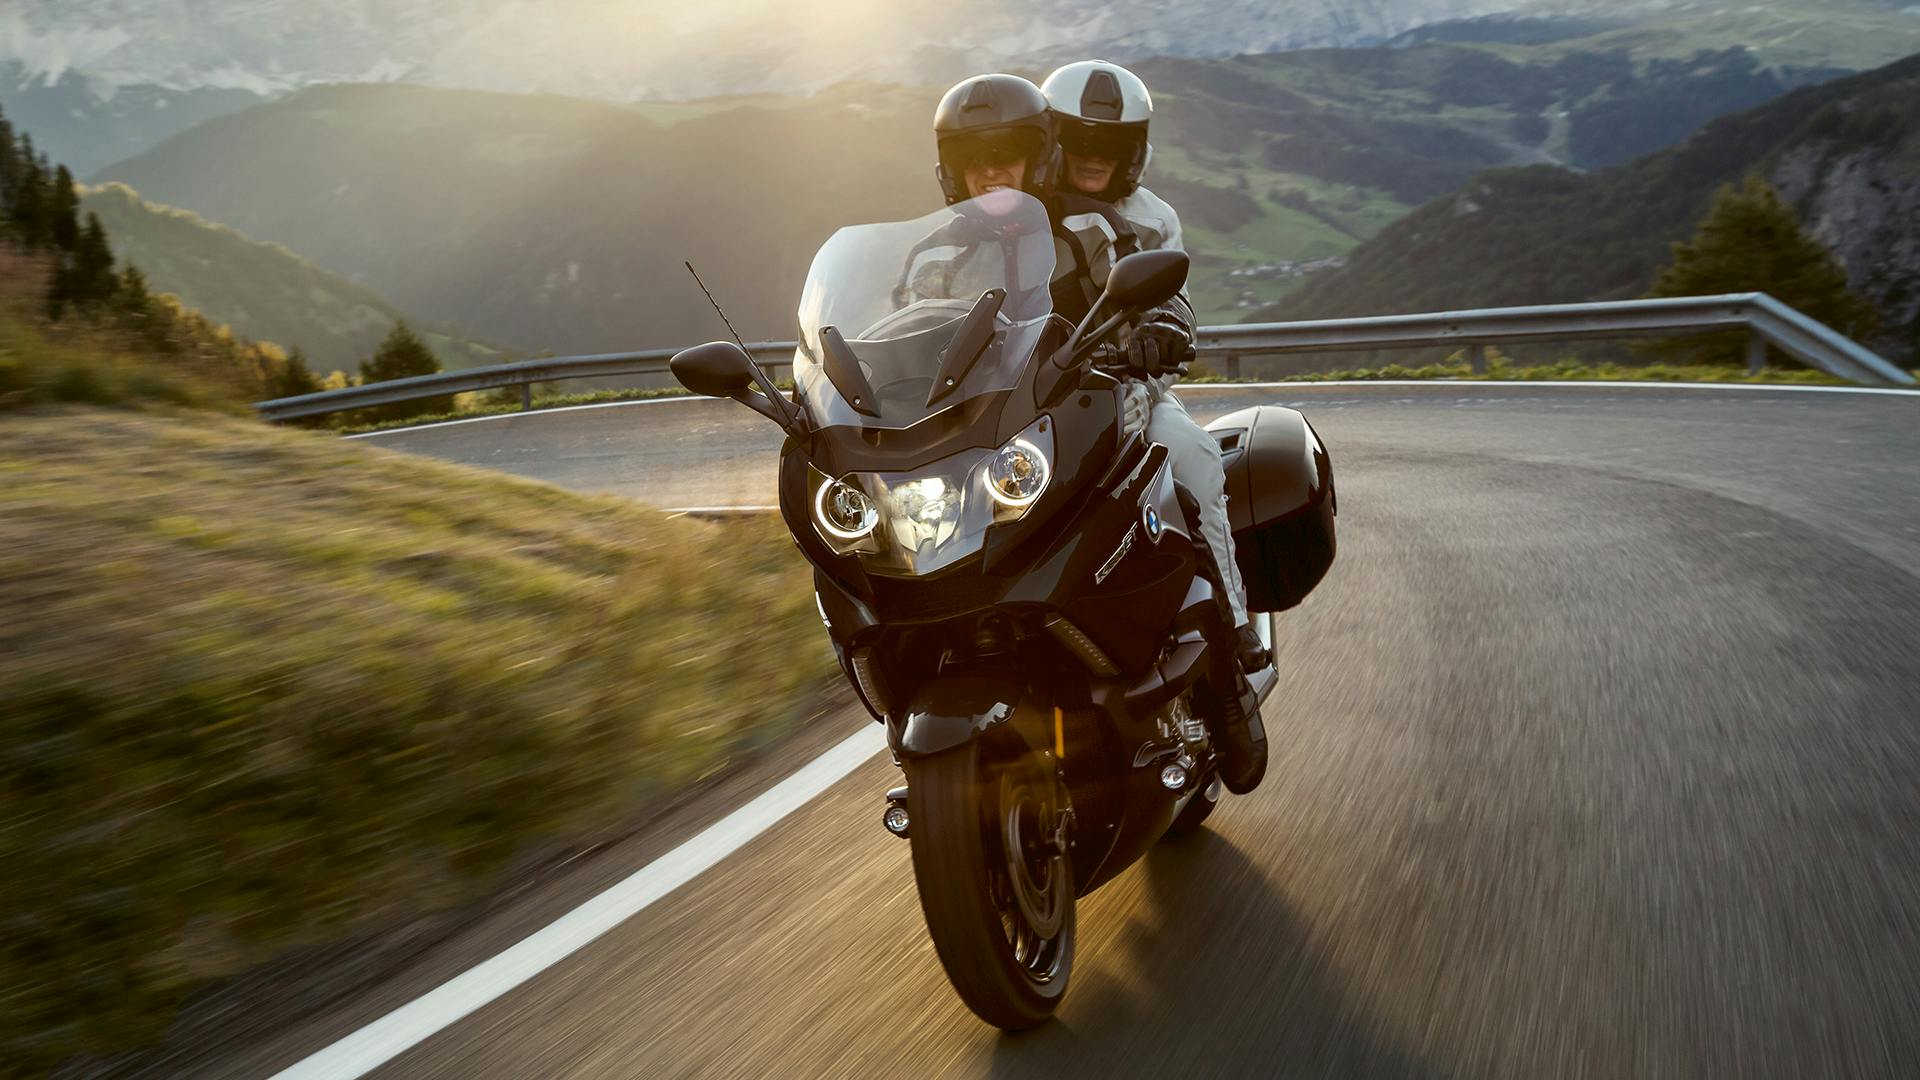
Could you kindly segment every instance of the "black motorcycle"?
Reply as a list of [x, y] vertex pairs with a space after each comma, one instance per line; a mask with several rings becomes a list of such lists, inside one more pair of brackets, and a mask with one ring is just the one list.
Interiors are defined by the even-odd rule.
[[[1056, 244], [1042, 204], [1019, 192], [998, 191], [918, 220], [840, 230], [817, 254], [801, 300], [793, 395], [785, 396], [737, 344], [717, 341], [675, 355], [671, 370], [692, 391], [745, 403], [786, 430], [778, 481], [781, 514], [814, 569], [818, 605], [845, 674], [886, 734], [907, 783], [887, 793], [883, 825], [909, 842], [924, 919], [950, 981], [977, 1016], [1005, 1029], [1042, 1023], [1064, 997], [1075, 951], [1075, 902], [1138, 859], [1163, 837], [1196, 830], [1222, 796], [1214, 746], [1221, 724], [1245, 717], [1265, 753], [1259, 708], [1277, 680], [1272, 668], [1247, 679], [1236, 664], [1231, 619], [1190, 498], [1172, 479], [1165, 448], [1122, 433], [1120, 379], [1095, 362], [1118, 332], [1183, 286], [1189, 263], [1181, 252], [1140, 252], [1119, 260], [1095, 309], [1076, 327], [1051, 310]], [[1335, 555], [1331, 460], [1305, 418], [1290, 409], [1261, 406], [1209, 424], [1227, 463], [1230, 514], [1251, 611], [1289, 609], [1319, 582]]]

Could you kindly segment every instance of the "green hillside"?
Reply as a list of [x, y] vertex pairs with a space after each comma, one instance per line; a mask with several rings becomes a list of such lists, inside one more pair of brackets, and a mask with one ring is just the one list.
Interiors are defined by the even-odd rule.
[[[184, 304], [248, 337], [303, 349], [315, 369], [353, 371], [403, 315], [371, 290], [309, 264], [280, 245], [255, 241], [232, 229], [206, 221], [191, 212], [149, 203], [125, 185], [114, 183], [85, 191], [81, 207], [100, 216], [117, 257], [140, 266], [155, 290], [176, 294]], [[437, 334], [431, 341], [446, 368], [464, 367], [496, 361], [501, 353], [451, 335]]]
[[248, 340], [146, 289], [136, 269], [116, 266], [102, 226], [84, 214], [65, 170], [43, 168], [0, 126], [0, 612], [0, 845], [10, 877], [0, 901], [0, 1076], [129, 1074], [148, 1068], [113, 1057], [164, 1036], [178, 1006], [198, 991], [296, 950], [421, 920], [498, 889], [514, 872], [671, 799], [802, 721], [832, 666], [806, 586], [806, 570], [772, 520], [713, 527], [636, 505], [260, 422], [250, 404], [312, 379], [274, 346]]
[[1879, 305], [1883, 335], [1873, 343], [1898, 359], [1920, 341], [1920, 101], [1920, 55], [1878, 70], [1798, 91], [1767, 105], [1715, 121], [1681, 144], [1633, 163], [1584, 175], [1553, 167], [1495, 170], [1479, 176], [1457, 193], [1432, 201], [1354, 251], [1343, 269], [1316, 278], [1279, 303], [1256, 314], [1256, 319], [1312, 318], [1629, 297], [1644, 292], [1667, 257], [1669, 243], [1689, 237], [1715, 189], [1757, 171], [1779, 187], [1817, 238], [1839, 256], [1856, 291]]
[[11, 879], [0, 906], [9, 934], [0, 967], [0, 1075], [127, 1075], [104, 1061], [162, 1036], [178, 1005], [195, 992], [301, 947], [333, 942], [487, 895], [539, 844], [616, 827], [798, 725], [832, 669], [801, 562], [769, 522], [714, 527], [635, 505], [236, 417], [70, 408], [12, 413], [0, 426], [0, 606], [11, 616], [0, 624], [0, 841]]
[[[571, 352], [699, 341], [721, 329], [679, 264], [693, 259], [748, 337], [785, 338], [810, 253], [839, 224], [920, 214], [935, 205], [928, 118], [941, 88], [845, 84], [808, 97], [768, 96], [628, 107], [547, 96], [486, 94], [389, 85], [321, 87], [201, 125], [99, 175], [291, 249], [429, 321], [466, 327], [481, 337]], [[1676, 140], [1705, 120], [1832, 74], [1830, 66], [1766, 63], [1735, 48], [1672, 60], [1583, 47], [1618, 29], [1528, 46], [1490, 42], [1292, 53], [1221, 60], [1154, 59], [1135, 65], [1156, 92], [1155, 159], [1148, 180], [1183, 212], [1196, 260], [1194, 288], [1203, 319], [1228, 321], [1285, 295], [1322, 261], [1340, 255], [1416, 206], [1491, 166], [1543, 163], [1607, 164]], [[1886, 11], [1875, 32], [1885, 40], [1909, 25], [1920, 49], [1920, 21]], [[1692, 40], [1722, 48], [1725, 39], [1701, 29]]]
[[1623, 50], [1645, 59], [1685, 59], [1699, 51], [1739, 47], [1769, 67], [1832, 67], [1861, 70], [1879, 67], [1920, 49], [1920, 16], [1908, 0], [1830, 0], [1729, 4], [1719, 0], [1695, 0], [1653, 17], [1558, 44], [1559, 49], [1598, 52]]

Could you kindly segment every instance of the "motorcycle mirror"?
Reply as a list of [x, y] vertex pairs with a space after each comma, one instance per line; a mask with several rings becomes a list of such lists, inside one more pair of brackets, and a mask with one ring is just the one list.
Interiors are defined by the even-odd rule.
[[1137, 251], [1120, 259], [1110, 271], [1105, 290], [1107, 297], [1124, 308], [1141, 311], [1161, 305], [1176, 295], [1186, 282], [1190, 264], [1188, 256], [1183, 252], [1175, 250]]
[[[1054, 355], [1053, 364], [1063, 369], [1073, 366], [1085, 357], [1093, 346], [1132, 316], [1164, 303], [1178, 293], [1187, 280], [1190, 263], [1185, 253], [1177, 250], [1137, 251], [1120, 259], [1110, 271], [1104, 290], [1062, 348]], [[1095, 328], [1094, 319], [1107, 309], [1114, 313]]]
[[[790, 414], [771, 381], [744, 349], [733, 341], [714, 341], [682, 350], [669, 360], [670, 370], [676, 380], [695, 394], [734, 400], [765, 416], [792, 434], [799, 435], [797, 418]], [[758, 383], [760, 392], [753, 390]]]
[[670, 369], [676, 380], [695, 394], [723, 398], [734, 398], [753, 384], [753, 362], [748, 354], [735, 343], [727, 341], [713, 341], [680, 351], [670, 359]]

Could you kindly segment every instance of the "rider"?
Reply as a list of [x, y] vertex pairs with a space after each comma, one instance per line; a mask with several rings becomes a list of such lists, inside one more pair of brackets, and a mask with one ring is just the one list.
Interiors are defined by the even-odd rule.
[[[1130, 242], [1142, 250], [1182, 250], [1181, 226], [1173, 208], [1139, 183], [1153, 152], [1147, 136], [1153, 103], [1143, 81], [1125, 68], [1098, 59], [1064, 65], [1048, 76], [1041, 87], [1055, 117], [1057, 139], [1063, 153], [1062, 186], [1108, 212], [1067, 213], [1061, 223], [1084, 243], [1095, 282], [1103, 282], [1116, 252], [1123, 255]], [[1185, 289], [1174, 300], [1144, 317], [1127, 342], [1129, 367], [1149, 377], [1128, 382], [1128, 395], [1150, 403], [1146, 437], [1167, 447], [1176, 481], [1192, 495], [1199, 506], [1199, 526], [1224, 583], [1239, 639], [1238, 660], [1249, 675], [1272, 661], [1250, 623], [1228, 519], [1223, 467], [1217, 442], [1195, 422], [1171, 388], [1185, 362], [1192, 358], [1195, 320]]]
[[[962, 216], [918, 244], [900, 284], [913, 297], [975, 297], [982, 289], [966, 284], [972, 276], [992, 280], [1005, 275], [1001, 257], [1007, 246], [980, 243], [984, 240], [1005, 239], [995, 227], [995, 214], [1003, 214], [1010, 223], [1026, 224], [1013, 201], [1002, 203], [986, 197], [997, 191], [1023, 191], [1043, 201], [1051, 192], [1061, 162], [1043, 94], [1033, 83], [1016, 75], [992, 74], [968, 78], [948, 91], [936, 109], [937, 176], [948, 204], [962, 203]], [[1037, 288], [1047, 288], [1045, 280], [1031, 283]]]
[[934, 120], [937, 154], [936, 175], [949, 205], [1005, 188], [1022, 190], [1043, 200], [1052, 193], [1061, 161], [1044, 94], [1028, 79], [1006, 74], [988, 74], [966, 79], [949, 90], [937, 106]]
[[[1052, 291], [1055, 311], [1076, 321], [1088, 313], [1116, 259], [1141, 248], [1180, 250], [1179, 218], [1169, 205], [1137, 185], [1150, 153], [1145, 134], [1152, 103], [1141, 80], [1121, 68], [1095, 60], [1056, 70], [1042, 89], [1015, 75], [995, 74], [968, 78], [949, 90], [936, 109], [937, 177], [949, 205], [1008, 188], [1023, 190], [1046, 203], [1065, 257], [1057, 259]], [[1203, 535], [1238, 633], [1237, 663], [1249, 675], [1272, 662], [1249, 621], [1227, 520], [1224, 472], [1216, 442], [1194, 422], [1169, 388], [1180, 365], [1193, 357], [1193, 314], [1184, 291], [1163, 307], [1146, 314], [1127, 341], [1128, 366], [1147, 378], [1127, 382], [1124, 422], [1129, 433], [1144, 428], [1149, 439], [1166, 445], [1175, 479], [1196, 501]], [[1263, 769], [1263, 737], [1238, 708], [1221, 734], [1223, 755], [1234, 764], [1224, 777], [1235, 792], [1249, 791]], [[946, 258], [917, 263], [907, 271], [918, 294], [949, 296], [969, 254], [956, 248]], [[1073, 191], [1056, 190], [1063, 173]]]

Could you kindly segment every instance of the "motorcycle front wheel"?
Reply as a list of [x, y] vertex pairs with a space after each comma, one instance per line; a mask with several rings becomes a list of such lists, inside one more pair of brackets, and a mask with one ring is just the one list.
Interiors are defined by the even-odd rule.
[[982, 1020], [1009, 1031], [1030, 1028], [1049, 1019], [1066, 992], [1074, 951], [1075, 909], [1071, 865], [1064, 853], [1064, 795], [1050, 759], [1013, 739], [977, 740], [930, 757], [907, 760], [910, 843], [917, 888], [929, 932], [948, 979], [966, 1005]]

